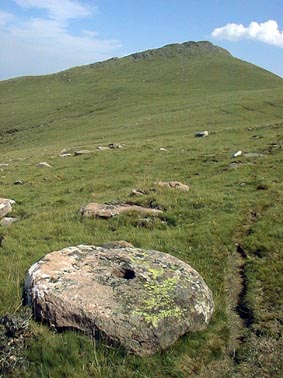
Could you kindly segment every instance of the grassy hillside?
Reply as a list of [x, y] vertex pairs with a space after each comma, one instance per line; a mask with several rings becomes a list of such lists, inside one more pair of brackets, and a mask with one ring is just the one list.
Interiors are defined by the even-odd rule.
[[[279, 377], [282, 370], [282, 298], [282, 197], [283, 79], [233, 57], [226, 51], [204, 42], [175, 45], [97, 64], [76, 68], [53, 75], [21, 78], [0, 82], [0, 162], [9, 166], [0, 166], [0, 197], [11, 198], [17, 201], [12, 215], [20, 220], [8, 228], [0, 227], [4, 242], [0, 252], [0, 314], [13, 313], [20, 316], [23, 283], [27, 269], [37, 260], [50, 251], [77, 244], [95, 244], [124, 239], [138, 247], [155, 249], [169, 253], [187, 262], [200, 272], [213, 292], [216, 308], [212, 322], [206, 331], [185, 336], [171, 349], [149, 358], [137, 358], [73, 332], [60, 333], [31, 321], [23, 353], [15, 348], [14, 355], [24, 353], [23, 367], [19, 362], [13, 370], [5, 372], [6, 376], [53, 377]], [[112, 200], [161, 207], [165, 212], [163, 222], [151, 219], [144, 225], [136, 215], [123, 215], [107, 221], [81, 219], [77, 212], [82, 205], [91, 201], [103, 202]], [[131, 188], [149, 189], [158, 180], [178, 180], [191, 186], [189, 194], [162, 189], [139, 198], [130, 197]], [[58, 156], [64, 148], [72, 153], [80, 148], [93, 150], [93, 154], [63, 158]], [[97, 151], [96, 146], [107, 146], [110, 142], [126, 144], [124, 149]], [[203, 130], [209, 130], [208, 138], [195, 138], [194, 133]], [[48, 162], [53, 168], [40, 169], [35, 165], [42, 160]], [[0, 347], [0, 377], [4, 359], [3, 341]], [[230, 157], [238, 149], [245, 153], [237, 158]], [[14, 185], [15, 180], [22, 180], [23, 185]]]

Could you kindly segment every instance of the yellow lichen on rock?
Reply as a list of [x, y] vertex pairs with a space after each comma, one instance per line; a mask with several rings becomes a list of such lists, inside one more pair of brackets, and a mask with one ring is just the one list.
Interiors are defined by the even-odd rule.
[[[139, 309], [135, 310], [135, 314], [139, 315], [148, 323], [152, 324], [156, 328], [158, 325], [159, 321], [165, 320], [167, 318], [173, 318], [177, 319], [182, 317], [183, 313], [183, 309], [174, 303], [174, 295], [172, 295], [178, 283], [179, 279], [178, 277], [173, 277], [162, 280], [161, 282], [157, 281], [151, 281], [144, 284], [146, 296], [142, 300], [139, 304]], [[150, 270], [156, 278], [162, 275], [163, 271], [155, 269], [150, 269]]]

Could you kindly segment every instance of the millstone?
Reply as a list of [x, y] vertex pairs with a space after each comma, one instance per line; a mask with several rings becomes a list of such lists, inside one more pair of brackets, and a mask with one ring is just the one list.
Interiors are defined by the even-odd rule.
[[192, 267], [172, 256], [161, 252], [127, 247], [113, 248], [79, 245], [50, 253], [30, 268], [26, 277], [25, 290], [28, 302], [33, 308], [36, 318], [47, 322], [57, 328], [66, 328], [77, 329], [92, 334], [101, 334], [107, 341], [121, 344], [129, 351], [141, 356], [150, 355], [171, 345], [183, 334], [203, 329], [207, 327], [213, 312], [213, 301], [211, 292], [202, 278]]

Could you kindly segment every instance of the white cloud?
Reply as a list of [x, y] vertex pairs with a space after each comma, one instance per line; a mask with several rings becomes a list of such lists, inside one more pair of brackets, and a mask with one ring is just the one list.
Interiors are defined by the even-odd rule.
[[[86, 64], [112, 57], [121, 47], [121, 42], [114, 39], [107, 39], [99, 38], [98, 33], [93, 30], [85, 30], [85, 26], [78, 32], [72, 32], [72, 20], [77, 19], [76, 27], [78, 30], [78, 22], [85, 17], [92, 17], [96, 9], [85, 6], [82, 1], [62, 0], [14, 0], [25, 12], [25, 17], [23, 20], [19, 15], [0, 12], [0, 53], [1, 57], [0, 64], [0, 80], [11, 77], [26, 75], [34, 75], [55, 72], [74, 66]], [[27, 17], [29, 8], [33, 8], [33, 15], [38, 14], [38, 17]], [[46, 15], [42, 17], [42, 13], [34, 13], [37, 9], [46, 11]]]
[[6, 12], [0, 11], [0, 28], [5, 26], [13, 20], [14, 18], [13, 14]]
[[82, 2], [74, 0], [59, 0], [61, 1], [55, 0], [13, 0], [17, 5], [23, 8], [31, 8], [44, 9], [47, 13], [49, 17], [54, 19], [65, 20], [90, 16], [93, 12], [95, 8], [94, 6], [91, 7], [83, 4]]
[[221, 39], [234, 40], [248, 39], [257, 40], [269, 44], [281, 47], [283, 48], [283, 31], [280, 31], [279, 27], [277, 22], [273, 20], [269, 20], [262, 23], [252, 22], [246, 27], [241, 24], [230, 23], [222, 27], [214, 29], [212, 33], [212, 37]]

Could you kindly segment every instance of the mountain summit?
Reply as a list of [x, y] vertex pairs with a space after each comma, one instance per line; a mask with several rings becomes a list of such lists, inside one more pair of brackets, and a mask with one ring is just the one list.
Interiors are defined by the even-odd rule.
[[[147, 117], [150, 112], [155, 114], [179, 111], [184, 114], [186, 109], [211, 99], [214, 108], [216, 103], [231, 94], [233, 101], [238, 102], [238, 95], [244, 91], [262, 91], [276, 89], [282, 90], [283, 80], [270, 72], [234, 57], [227, 51], [206, 41], [170, 44], [160, 48], [136, 53], [122, 58], [113, 58], [103, 62], [72, 68], [56, 74], [34, 77], [24, 77], [0, 82], [0, 98], [4, 99], [0, 105], [1, 122], [0, 131], [1, 146], [16, 135], [22, 138], [26, 131], [39, 130], [47, 134], [48, 141], [51, 133], [54, 140], [58, 140], [58, 131], [71, 140], [76, 140], [77, 130], [85, 130], [86, 135], [90, 132], [91, 126], [95, 120], [95, 128], [105, 128], [105, 120], [133, 124], [144, 123], [143, 117]], [[196, 116], [193, 122], [197, 124], [203, 118]], [[215, 119], [222, 118], [222, 109]], [[249, 118], [251, 114], [243, 115], [241, 110], [241, 117]], [[233, 114], [235, 109], [229, 109], [227, 114]], [[106, 117], [108, 113], [113, 115], [113, 119]], [[213, 117], [210, 113], [210, 122], [213, 122]]]
[[98, 66], [110, 63], [118, 62], [123, 63], [131, 61], [144, 61], [161, 60], [165, 60], [168, 58], [194, 58], [206, 56], [212, 57], [215, 56], [228, 56], [232, 57], [230, 52], [208, 41], [200, 41], [196, 42], [192, 41], [181, 43], [177, 43], [169, 44], [159, 48], [144, 50], [146, 51], [137, 52], [120, 58], [116, 57], [111, 58], [105, 61], [96, 62], [88, 66]]
[[128, 58], [137, 59], [151, 59], [157, 57], [167, 58], [170, 57], [175, 57], [179, 55], [190, 56], [194, 56], [209, 55], [209, 56], [222, 54], [231, 55], [228, 51], [220, 47], [215, 45], [208, 41], [198, 41], [200, 42], [189, 41], [189, 42], [170, 44], [166, 45], [163, 47], [155, 49], [150, 49], [145, 51], [132, 54], [128, 56]]

